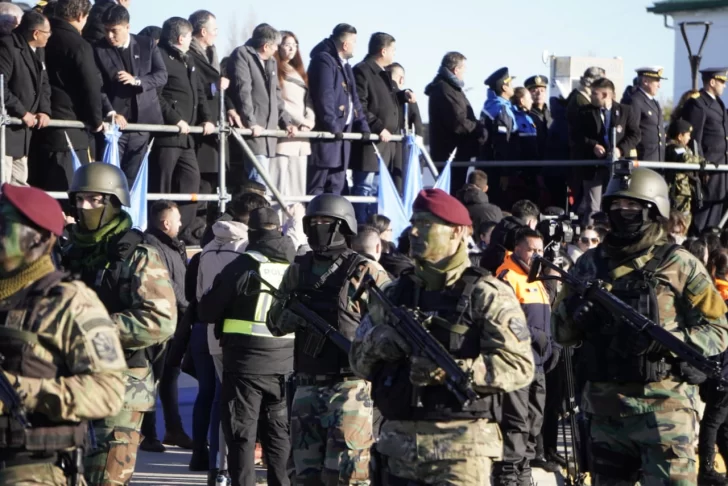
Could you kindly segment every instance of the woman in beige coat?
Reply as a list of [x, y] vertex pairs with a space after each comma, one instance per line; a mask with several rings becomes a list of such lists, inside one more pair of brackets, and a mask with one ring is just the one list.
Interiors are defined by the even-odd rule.
[[[276, 56], [278, 68], [278, 77], [281, 88], [282, 97], [285, 103], [285, 111], [289, 114], [293, 124], [302, 132], [310, 131], [314, 126], [314, 111], [308, 95], [307, 76], [298, 47], [298, 40], [292, 32], [281, 31], [282, 41]], [[305, 140], [280, 139], [277, 144], [276, 157], [270, 164], [270, 173], [273, 183], [283, 195], [292, 196], [301, 196], [306, 194], [306, 179], [307, 157], [311, 154], [310, 143]]]

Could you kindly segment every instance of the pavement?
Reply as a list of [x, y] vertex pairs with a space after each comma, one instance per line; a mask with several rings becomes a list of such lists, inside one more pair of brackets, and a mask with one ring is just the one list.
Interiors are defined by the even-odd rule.
[[[207, 472], [190, 472], [188, 466], [192, 451], [166, 446], [167, 450], [163, 453], [155, 453], [140, 451], [135, 472], [131, 482], [132, 486], [207, 485]], [[180, 377], [179, 384], [179, 391], [180, 411], [185, 429], [191, 437], [192, 410], [197, 391], [197, 381], [183, 373]], [[533, 476], [535, 486], [564, 486], [564, 481], [562, 476], [546, 472], [538, 469], [534, 469]], [[157, 422], [159, 438], [164, 437], [164, 421], [159, 404]], [[258, 470], [258, 484], [265, 485], [265, 471]]]

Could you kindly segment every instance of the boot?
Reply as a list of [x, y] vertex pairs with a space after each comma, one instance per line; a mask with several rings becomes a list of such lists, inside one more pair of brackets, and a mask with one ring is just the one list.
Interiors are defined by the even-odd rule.
[[210, 470], [209, 461], [209, 450], [206, 444], [203, 448], [192, 449], [192, 456], [189, 465], [189, 470], [197, 472]]
[[166, 431], [164, 436], [163, 443], [168, 445], [177, 446], [183, 449], [190, 450], [194, 449], [194, 444], [192, 440], [186, 433], [182, 428], [178, 430], [170, 430]]
[[718, 472], [714, 469], [715, 453], [716, 452], [712, 451], [700, 455], [699, 458], [700, 463], [699, 467], [698, 482], [698, 486], [724, 486], [728, 485], [728, 481], [725, 475]]
[[561, 471], [560, 465], [555, 462], [548, 460], [544, 457], [537, 457], [530, 461], [531, 467], [541, 469], [547, 472], [552, 473], [556, 473]]
[[140, 449], [144, 451], [151, 452], [162, 453], [166, 450], [162, 443], [157, 439], [150, 439], [145, 437], [139, 446]]

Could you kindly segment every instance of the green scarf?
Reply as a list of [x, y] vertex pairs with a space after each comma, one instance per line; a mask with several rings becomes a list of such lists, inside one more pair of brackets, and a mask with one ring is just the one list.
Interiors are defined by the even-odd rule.
[[415, 276], [423, 281], [426, 290], [441, 290], [452, 285], [459, 279], [463, 272], [470, 265], [467, 249], [465, 243], [461, 243], [456, 252], [451, 257], [447, 258], [436, 264], [419, 260], [415, 260]]
[[133, 227], [132, 218], [123, 210], [117, 217], [95, 232], [85, 233], [80, 231], [77, 225], [73, 227], [70, 233], [70, 239], [69, 264], [72, 271], [78, 271], [84, 268], [91, 269], [96, 269], [106, 264], [108, 259], [108, 244], [112, 238], [127, 231]]
[[44, 255], [13, 275], [6, 278], [0, 278], [0, 300], [5, 300], [19, 291], [48, 274], [56, 270], [50, 255]]

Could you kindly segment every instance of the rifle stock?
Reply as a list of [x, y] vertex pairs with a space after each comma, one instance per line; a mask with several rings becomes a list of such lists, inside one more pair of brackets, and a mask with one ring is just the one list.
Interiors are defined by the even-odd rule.
[[456, 397], [464, 407], [479, 398], [477, 394], [472, 387], [472, 378], [469, 374], [462, 370], [455, 360], [435, 338], [431, 336], [419, 320], [413, 316], [414, 312], [403, 307], [395, 305], [376, 284], [375, 280], [371, 275], [367, 275], [361, 283], [360, 289], [366, 289], [374, 298], [380, 302], [385, 312], [395, 319], [394, 329], [405, 339], [409, 342], [413, 349], [433, 362], [444, 371], [446, 377], [444, 384]]

